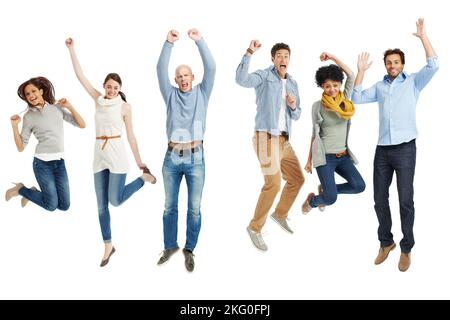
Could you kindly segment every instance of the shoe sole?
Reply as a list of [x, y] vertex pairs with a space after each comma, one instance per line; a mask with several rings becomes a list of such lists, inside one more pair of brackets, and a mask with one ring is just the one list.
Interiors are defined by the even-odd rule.
[[250, 232], [248, 228], [247, 227], [247, 231], [250, 237], [250, 239], [252, 243], [255, 248], [262, 252], [266, 252], [268, 249], [269, 248], [263, 249], [262, 249], [257, 246], [256, 245], [253, 241], [251, 237], [251, 230]]
[[280, 224], [276, 218], [271, 215], [270, 214], [271, 219], [277, 223], [284, 231], [290, 234], [293, 234], [293, 231], [291, 230], [286, 229], [285, 227]]

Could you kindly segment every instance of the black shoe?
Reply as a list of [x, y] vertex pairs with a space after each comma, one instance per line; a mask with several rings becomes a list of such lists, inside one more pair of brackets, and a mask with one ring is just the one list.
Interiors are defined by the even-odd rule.
[[115, 253], [115, 248], [113, 247], [110, 253], [106, 259], [101, 261], [100, 267], [103, 267], [107, 265], [111, 256]]
[[192, 272], [194, 269], [195, 264], [194, 261], [194, 256], [193, 252], [185, 248], [183, 249], [183, 253], [185, 257], [185, 266], [187, 270], [187, 271]]
[[179, 247], [174, 247], [176, 248], [169, 249], [165, 249], [161, 257], [157, 263], [157, 265], [159, 265], [163, 264], [169, 260], [171, 256], [179, 250]]

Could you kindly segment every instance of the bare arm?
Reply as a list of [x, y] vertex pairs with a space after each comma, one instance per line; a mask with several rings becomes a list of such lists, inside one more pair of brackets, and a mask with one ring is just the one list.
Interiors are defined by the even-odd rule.
[[89, 81], [85, 76], [83, 72], [74, 48], [74, 41], [72, 38], [68, 38], [65, 42], [69, 50], [72, 62], [73, 67], [76, 75], [78, 79], [82, 85], [91, 97], [95, 100], [101, 95], [101, 93], [95, 89]]
[[20, 123], [21, 119], [19, 115], [15, 115], [10, 118], [13, 131], [14, 141], [16, 145], [18, 151], [21, 152], [23, 151], [25, 147], [21, 136], [19, 131], [18, 124]]
[[127, 136], [128, 141], [134, 157], [137, 165], [140, 169], [144, 168], [146, 166], [142, 161], [140, 155], [136, 138], [134, 134], [132, 123], [132, 118], [131, 105], [127, 103], [126, 102], [123, 106], [123, 117], [125, 124]]
[[414, 35], [420, 39], [422, 43], [425, 50], [426, 58], [435, 57], [437, 56], [431, 44], [425, 31], [424, 19], [422, 18], [421, 18], [416, 22], [417, 32], [412, 34]]

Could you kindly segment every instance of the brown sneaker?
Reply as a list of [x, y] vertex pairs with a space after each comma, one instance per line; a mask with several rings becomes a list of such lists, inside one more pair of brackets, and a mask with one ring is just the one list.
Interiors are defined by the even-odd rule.
[[394, 248], [395, 250], [396, 244], [394, 243], [389, 246], [385, 247], [380, 247], [378, 255], [375, 260], [375, 265], [378, 265], [384, 262], [387, 258], [391, 250], [392, 251]]
[[410, 266], [411, 262], [411, 253], [404, 253], [402, 252], [399, 260], [398, 267], [401, 272], [403, 272], [407, 271]]
[[307, 197], [302, 206], [302, 213], [305, 214], [309, 213], [310, 212], [312, 208], [309, 203], [312, 198], [314, 197], [314, 193], [309, 193]]

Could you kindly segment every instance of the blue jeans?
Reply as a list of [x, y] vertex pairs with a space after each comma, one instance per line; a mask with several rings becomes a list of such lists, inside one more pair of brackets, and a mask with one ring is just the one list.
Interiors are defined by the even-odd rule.
[[126, 178], [126, 174], [118, 174], [112, 173], [107, 169], [94, 174], [95, 189], [97, 200], [99, 219], [103, 240], [106, 243], [111, 242], [111, 235], [110, 214], [108, 204], [110, 203], [114, 206], [119, 206], [129, 198], [144, 185], [144, 180], [139, 177], [127, 185], [125, 185]]
[[[365, 189], [365, 183], [363, 179], [350, 158], [346, 155], [339, 158], [332, 154], [326, 154], [326, 164], [316, 168], [317, 173], [323, 189], [323, 193], [312, 198], [309, 205], [314, 208], [320, 205], [330, 206], [337, 200], [337, 194], [355, 194], [363, 192]], [[336, 184], [334, 173], [336, 172], [348, 182], [341, 184]]]
[[178, 247], [177, 241], [178, 221], [178, 197], [180, 185], [183, 175], [185, 176], [188, 192], [187, 228], [185, 248], [191, 251], [195, 250], [201, 226], [201, 213], [200, 209], [202, 193], [205, 179], [205, 165], [203, 151], [203, 147], [199, 146], [200, 150], [194, 153], [188, 152], [180, 156], [174, 151], [167, 151], [165, 157], [162, 170], [165, 192], [165, 209], [163, 217], [164, 245], [165, 249], [170, 249]]
[[416, 157], [416, 149], [415, 140], [398, 145], [388, 146], [377, 146], [374, 161], [374, 191], [375, 209], [379, 223], [378, 236], [381, 246], [384, 247], [391, 245], [394, 241], [391, 231], [392, 223], [389, 202], [389, 189], [392, 181], [394, 170], [396, 174], [398, 196], [400, 204], [400, 210], [401, 226], [403, 237], [400, 243], [402, 253], [409, 253], [414, 245], [414, 240], [413, 229], [415, 213], [414, 204], [414, 189], [413, 184], [415, 171]]
[[33, 164], [33, 168], [35, 176], [41, 190], [41, 191], [31, 189], [24, 187], [19, 190], [19, 194], [29, 200], [43, 208], [49, 211], [53, 211], [57, 209], [65, 211], [70, 207], [70, 194], [68, 177], [65, 165], [64, 159], [49, 161], [44, 161], [34, 157]]

